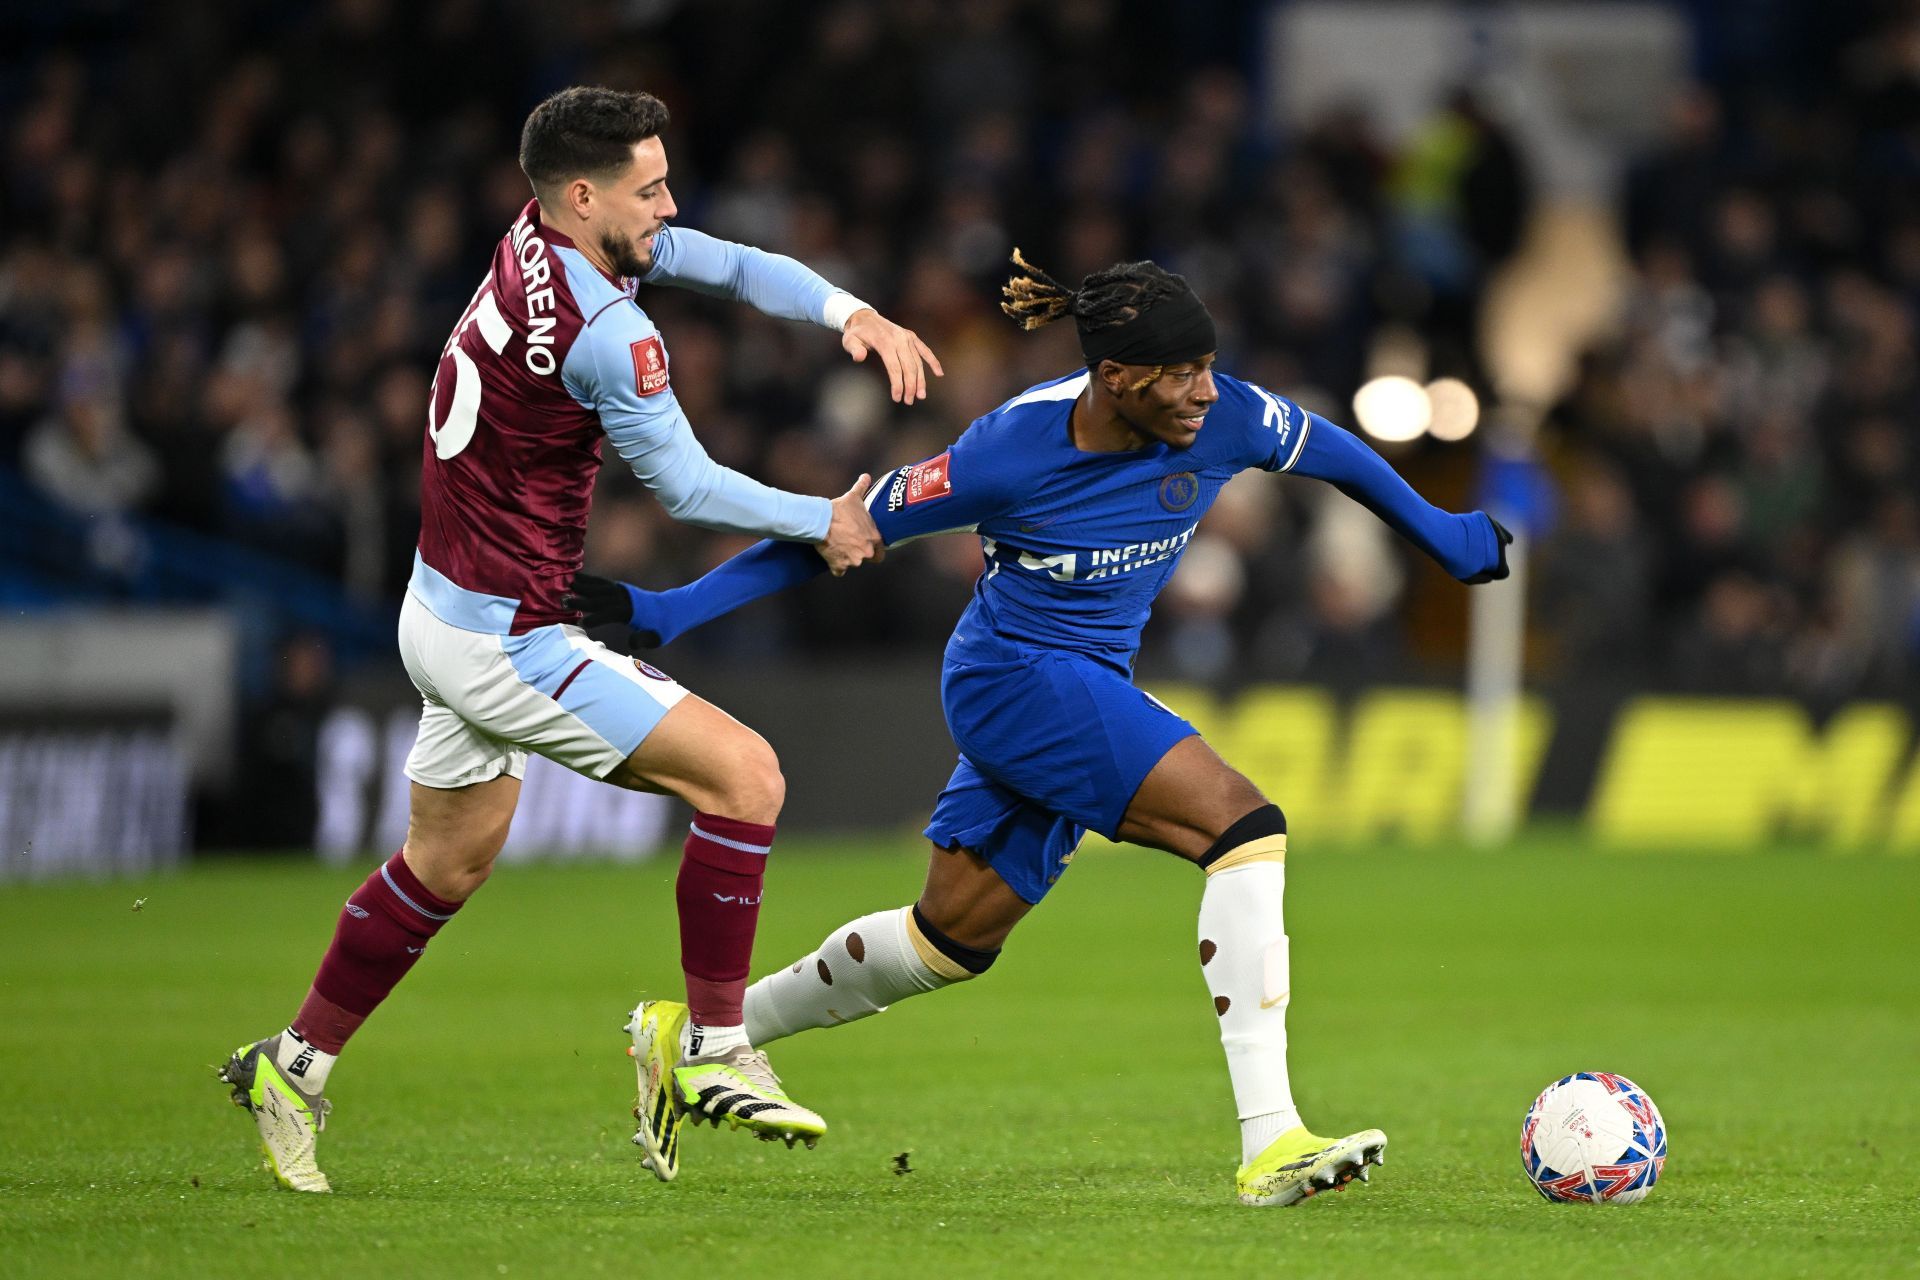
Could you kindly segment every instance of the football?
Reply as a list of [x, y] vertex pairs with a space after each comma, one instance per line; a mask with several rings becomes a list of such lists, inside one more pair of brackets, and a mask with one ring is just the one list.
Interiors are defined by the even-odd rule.
[[1662, 1172], [1667, 1154], [1667, 1135], [1662, 1115], [1646, 1092], [1625, 1077], [1609, 1072], [1582, 1072], [1557, 1080], [1538, 1095], [1523, 1119], [1520, 1154], [1527, 1177], [1548, 1201], [1631, 1204], [1645, 1198]]

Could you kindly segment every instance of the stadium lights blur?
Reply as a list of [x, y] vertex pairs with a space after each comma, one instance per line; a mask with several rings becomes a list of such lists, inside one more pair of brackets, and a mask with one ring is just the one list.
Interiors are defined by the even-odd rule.
[[1431, 420], [1428, 429], [1436, 439], [1448, 442], [1463, 440], [1475, 431], [1480, 415], [1480, 404], [1472, 388], [1458, 378], [1444, 377], [1430, 382], [1425, 389], [1431, 408]]
[[1354, 396], [1353, 406], [1357, 422], [1367, 434], [1384, 442], [1401, 442], [1412, 441], [1428, 430], [1433, 418], [1433, 405], [1426, 390], [1417, 382], [1408, 377], [1392, 375], [1374, 378], [1362, 385]]

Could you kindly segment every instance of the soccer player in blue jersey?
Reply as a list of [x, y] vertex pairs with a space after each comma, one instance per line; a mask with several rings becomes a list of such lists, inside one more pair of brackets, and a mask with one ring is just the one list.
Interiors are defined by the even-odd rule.
[[[1185, 281], [1150, 262], [1116, 265], [1069, 289], [1022, 260], [1002, 308], [1028, 329], [1072, 316], [1087, 367], [1024, 392], [976, 421], [945, 453], [881, 477], [867, 503], [888, 546], [943, 532], [977, 532], [988, 566], [946, 649], [941, 686], [945, 716], [962, 756], [925, 829], [933, 848], [926, 886], [913, 906], [866, 915], [835, 930], [815, 952], [755, 983], [746, 994], [746, 1028], [754, 1045], [871, 1015], [899, 1000], [979, 976], [993, 964], [1010, 932], [1064, 872], [1084, 831], [1168, 851], [1192, 861], [1207, 874], [1199, 915], [1199, 958], [1217, 1013], [1242, 1130], [1237, 1196], [1244, 1205], [1288, 1204], [1349, 1182], [1383, 1159], [1387, 1136], [1373, 1128], [1329, 1140], [1307, 1130], [1293, 1101], [1285, 1056], [1290, 957], [1282, 910], [1287, 829], [1281, 809], [1210, 749], [1189, 723], [1131, 684], [1131, 668], [1150, 609], [1224, 482], [1250, 467], [1309, 476], [1337, 485], [1467, 584], [1505, 578], [1507, 533], [1485, 513], [1453, 514], [1429, 505], [1357, 437], [1268, 390], [1215, 371], [1214, 323]], [[625, 621], [647, 642], [662, 643], [750, 600], [816, 576], [825, 563], [806, 545], [763, 541], [690, 585], [658, 594], [582, 575], [574, 590], [589, 623]], [[680, 1100], [694, 1118], [719, 1100], [689, 1094]], [[677, 1016], [674, 1006], [653, 1001], [646, 1017]]]

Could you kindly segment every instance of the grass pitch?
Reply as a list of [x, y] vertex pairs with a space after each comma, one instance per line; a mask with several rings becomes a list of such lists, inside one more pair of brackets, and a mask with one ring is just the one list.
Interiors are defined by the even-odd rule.
[[[656, 1185], [629, 1144], [632, 1083], [622, 1013], [641, 992], [678, 993], [670, 858], [642, 866], [503, 869], [350, 1048], [332, 1082], [337, 1111], [320, 1151], [337, 1193], [315, 1198], [279, 1191], [256, 1165], [250, 1123], [212, 1078], [229, 1049], [281, 1026], [303, 993], [341, 900], [362, 875], [288, 863], [210, 865], [152, 882], [0, 888], [0, 1252], [6, 1274], [651, 1275], [1455, 1275], [1816, 1276], [1920, 1274], [1920, 862], [1781, 853], [1728, 857], [1602, 855], [1539, 838], [1511, 852], [1295, 850], [1287, 904], [1293, 948], [1292, 1066], [1299, 1102], [1321, 1133], [1380, 1125], [1393, 1142], [1375, 1183], [1287, 1210], [1244, 1210], [1231, 1201], [1237, 1147], [1228, 1085], [1193, 941], [1200, 877], [1168, 857], [1130, 852], [1085, 855], [985, 980], [776, 1046], [775, 1060], [797, 1097], [823, 1110], [834, 1129], [814, 1153], [690, 1129], [679, 1183]], [[1546, 1205], [1521, 1178], [1516, 1132], [1531, 1096], [1553, 1078], [1584, 1067], [1622, 1071], [1650, 1090], [1671, 1125], [1672, 1158], [1648, 1202], [1631, 1208]], [[774, 859], [759, 952], [763, 969], [797, 955], [851, 915], [911, 900], [922, 870], [915, 842], [784, 844]]]

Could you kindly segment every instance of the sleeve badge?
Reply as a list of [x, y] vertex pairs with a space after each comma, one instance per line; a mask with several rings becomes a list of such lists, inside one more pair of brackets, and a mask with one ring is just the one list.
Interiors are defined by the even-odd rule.
[[669, 382], [668, 365], [662, 342], [657, 333], [645, 339], [631, 344], [630, 349], [634, 367], [637, 393], [644, 398], [668, 390]]

